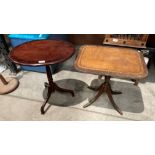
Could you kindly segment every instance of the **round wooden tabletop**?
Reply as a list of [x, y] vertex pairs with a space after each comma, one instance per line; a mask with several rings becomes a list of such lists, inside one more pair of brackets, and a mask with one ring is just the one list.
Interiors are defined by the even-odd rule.
[[72, 56], [74, 52], [74, 46], [70, 43], [65, 41], [51, 40], [40, 40], [38, 41], [33, 41], [25, 43], [16, 47], [11, 51], [9, 56], [11, 60], [17, 64], [24, 65], [37, 66], [54, 64], [62, 62], [66, 60]]

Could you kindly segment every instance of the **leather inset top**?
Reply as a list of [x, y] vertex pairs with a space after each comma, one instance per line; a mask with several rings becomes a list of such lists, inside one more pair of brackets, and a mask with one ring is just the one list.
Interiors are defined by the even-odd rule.
[[79, 70], [81, 71], [88, 72], [99, 75], [105, 75], [117, 77], [138, 79], [146, 77], [148, 73], [147, 70], [144, 60], [144, 59], [141, 53], [134, 49], [128, 48], [117, 47], [103, 46], [98, 46], [88, 45], [86, 46], [82, 46], [80, 49], [80, 53], [77, 58], [75, 63], [75, 67]]

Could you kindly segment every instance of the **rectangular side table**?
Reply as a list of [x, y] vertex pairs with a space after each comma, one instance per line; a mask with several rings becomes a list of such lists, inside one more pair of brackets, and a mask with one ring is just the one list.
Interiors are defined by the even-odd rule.
[[116, 92], [111, 89], [110, 80], [111, 77], [115, 77], [138, 80], [139, 79], [145, 78], [148, 74], [147, 68], [144, 61], [143, 55], [136, 50], [135, 49], [118, 47], [103, 46], [99, 46], [88, 45], [80, 47], [80, 52], [75, 62], [75, 68], [80, 71], [88, 73], [90, 73], [98, 75], [104, 75], [105, 77], [105, 82], [98, 88], [93, 88], [89, 87], [90, 89], [98, 91], [97, 95], [87, 104], [83, 106], [85, 107], [83, 108], [87, 107], [93, 103], [101, 96], [103, 92], [107, 93], [108, 96], [111, 103], [117, 112], [118, 111], [121, 115], [123, 114], [119, 107], [116, 105], [113, 99], [112, 94], [119, 94], [122, 92]]

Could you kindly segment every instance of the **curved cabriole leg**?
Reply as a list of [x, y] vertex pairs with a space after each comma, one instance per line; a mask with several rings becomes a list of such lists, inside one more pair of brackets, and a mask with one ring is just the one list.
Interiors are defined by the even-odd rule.
[[67, 92], [71, 94], [73, 96], [74, 96], [74, 92], [71, 90], [66, 89], [58, 87], [56, 83], [53, 82], [52, 73], [50, 69], [50, 66], [47, 65], [46, 67], [46, 71], [48, 82], [49, 83], [45, 82], [44, 84], [45, 88], [48, 88], [47, 98], [46, 99], [41, 107], [40, 111], [41, 109], [41, 114], [45, 114], [45, 110], [44, 109], [51, 95], [51, 93], [55, 92], [56, 91], [63, 92]]
[[100, 87], [96, 88], [88, 87], [88, 88], [93, 90], [98, 91], [98, 92], [94, 98], [89, 101], [89, 103], [87, 103], [87, 104], [83, 106], [85, 108], [89, 106], [95, 102], [104, 92], [107, 94], [110, 101], [115, 110], [120, 114], [123, 115], [122, 111], [120, 109], [115, 103], [113, 99], [112, 94], [117, 95], [117, 94], [121, 94], [123, 92], [117, 91], [113, 91], [110, 84], [110, 76], [105, 76], [105, 82], [103, 84], [102, 83]]
[[112, 93], [109, 86], [107, 86], [106, 91], [106, 92], [111, 103], [115, 110], [122, 115], [123, 115], [122, 111], [120, 109], [116, 104], [113, 99], [112, 94]]
[[51, 95], [52, 91], [50, 87], [48, 89], [47, 97], [42, 106], [41, 107], [40, 112], [41, 110], [41, 114], [45, 114], [45, 110], [44, 109]]
[[86, 104], [82, 107], [85, 108], [91, 105], [92, 104], [102, 95], [104, 91], [104, 87], [105, 87], [103, 83], [99, 88], [100, 88], [98, 93], [97, 93], [95, 97], [90, 100], [89, 103]]

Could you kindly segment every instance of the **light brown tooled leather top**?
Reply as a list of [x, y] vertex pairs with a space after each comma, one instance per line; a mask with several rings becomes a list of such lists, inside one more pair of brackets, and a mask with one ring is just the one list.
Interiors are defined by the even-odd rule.
[[118, 47], [103, 46], [99, 46], [87, 45], [81, 47], [79, 52], [80, 52], [75, 62], [75, 66], [78, 70], [99, 75], [104, 75], [116, 77], [136, 79], [140, 79], [146, 77], [148, 73], [144, 60], [143, 55], [135, 49]]

